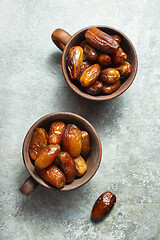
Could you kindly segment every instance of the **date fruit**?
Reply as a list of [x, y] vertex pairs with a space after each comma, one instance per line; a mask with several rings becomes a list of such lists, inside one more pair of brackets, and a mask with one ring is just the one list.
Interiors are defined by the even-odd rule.
[[98, 78], [101, 72], [101, 68], [99, 64], [95, 64], [93, 65], [92, 65], [83, 71], [83, 72], [80, 78], [80, 82], [83, 88], [84, 87], [90, 87]]
[[66, 182], [69, 183], [70, 183], [74, 180], [76, 172], [76, 169], [73, 158], [72, 158], [68, 152], [60, 152], [60, 153], [58, 157], [59, 161], [59, 165], [62, 170], [64, 173], [66, 178]]
[[92, 62], [89, 60], [87, 59], [83, 61], [83, 63], [81, 71], [83, 74], [83, 71], [87, 68], [92, 65]]
[[107, 67], [111, 65], [111, 57], [107, 54], [102, 53], [102, 54], [99, 55], [98, 59], [98, 63], [103, 67]]
[[129, 76], [132, 70], [132, 68], [130, 64], [130, 62], [129, 64], [126, 60], [125, 62], [117, 67], [116, 68], [120, 73], [122, 77], [126, 77]]
[[85, 36], [86, 39], [89, 44], [98, 50], [105, 53], [109, 53], [116, 52], [118, 50], [119, 44], [111, 36], [97, 28], [93, 27], [91, 28], [90, 28], [86, 31]]
[[96, 95], [100, 93], [102, 91], [103, 85], [101, 82], [97, 81], [93, 83], [94, 84], [89, 87], [85, 89], [88, 94], [92, 95]]
[[96, 50], [91, 46], [87, 43], [88, 42], [84, 40], [80, 45], [83, 49], [83, 52], [86, 57], [92, 61], [94, 61], [98, 58], [98, 54], [97, 50]]
[[83, 49], [79, 46], [74, 46], [76, 47], [72, 47], [69, 51], [67, 62], [67, 65], [71, 79], [76, 79], [80, 76], [81, 70], [83, 63]]
[[89, 132], [83, 131], [81, 131], [82, 141], [81, 155], [85, 158], [87, 157], [90, 151], [91, 147], [90, 137], [88, 133]]
[[96, 201], [93, 207], [91, 217], [93, 221], [98, 221], [102, 219], [106, 214], [110, 212], [113, 206], [116, 201], [116, 196], [110, 192], [106, 191], [108, 192], [103, 193]]
[[119, 80], [120, 79], [120, 75], [119, 71], [113, 68], [105, 68], [107, 69], [103, 69], [101, 73], [101, 77], [100, 75], [102, 81], [106, 84], [113, 84]]
[[82, 144], [81, 137], [81, 132], [80, 130], [76, 125], [72, 124], [68, 124], [66, 127], [64, 135], [63, 134], [62, 144], [64, 151], [68, 152], [71, 156], [71, 157], [75, 158], [79, 156], [81, 151]]
[[62, 122], [60, 121], [56, 121], [52, 123], [49, 130], [48, 137], [48, 143], [51, 144], [58, 144], [60, 145], [62, 140], [65, 129], [65, 124]]
[[114, 40], [119, 43], [121, 42], [121, 38], [117, 35], [111, 35]]
[[79, 156], [78, 157], [74, 159], [74, 162], [76, 170], [76, 176], [80, 177], [84, 175], [87, 170], [87, 166], [85, 160], [84, 161], [83, 157]]
[[57, 157], [60, 151], [60, 147], [57, 143], [57, 145], [49, 145], [42, 149], [38, 155], [35, 161], [35, 166], [40, 169], [42, 169], [46, 168], [54, 162], [54, 161]]
[[123, 48], [119, 48], [118, 51], [112, 54], [112, 63], [116, 65], [123, 64], [124, 60], [125, 62], [127, 58], [127, 54], [121, 49]]
[[40, 128], [36, 128], [36, 129], [32, 137], [31, 144], [30, 142], [29, 154], [31, 159], [34, 160], [35, 160], [37, 156], [42, 149], [47, 146], [47, 140], [48, 136], [46, 131], [44, 130], [46, 129]]
[[119, 79], [116, 83], [109, 85], [104, 85], [102, 90], [104, 94], [108, 94], [107, 95], [112, 93], [116, 91], [120, 86], [121, 85], [121, 81]]
[[45, 169], [42, 169], [36, 168], [37, 173], [38, 173], [43, 180], [52, 185], [58, 188], [62, 188], [65, 184], [66, 182], [66, 178], [64, 174], [58, 167], [53, 164], [51, 165]]

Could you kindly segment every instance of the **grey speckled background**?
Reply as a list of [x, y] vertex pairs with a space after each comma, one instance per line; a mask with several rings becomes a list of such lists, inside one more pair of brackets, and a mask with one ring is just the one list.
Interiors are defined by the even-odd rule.
[[[159, 64], [160, 60], [159, 53], [159, 10], [160, 5], [159, 0], [136, 0], [132, 1], [124, 0], [117, 1], [99, 0], [84, 1], [80, 0], [69, 1], [57, 0], [48, 1], [24, 0], [0, 0], [0, 7], [0, 112], [0, 125], [1, 189], [0, 193], [1, 205], [1, 240], [21, 240], [64, 239], [71, 240], [75, 239], [88, 240], [93, 239], [104, 240], [160, 240], [160, 121], [160, 99], [159, 95], [160, 85]], [[24, 166], [21, 154], [22, 145], [25, 134], [33, 123], [42, 116], [55, 111], [68, 111], [76, 113], [88, 119], [97, 130], [102, 142], [103, 150], [102, 162], [97, 173], [89, 183], [77, 190], [64, 193], [51, 191], [39, 186], [31, 196], [25, 197], [18, 191], [19, 187], [29, 175]], [[132, 41], [137, 51], [139, 62], [139, 69], [135, 80], [131, 87], [121, 96], [113, 100], [101, 103], [90, 102], [79, 97], [70, 90], [63, 77], [61, 69], [61, 53], [53, 44], [50, 38], [52, 31], [60, 26], [72, 34], [84, 27], [98, 24], [102, 24], [114, 27], [125, 33]], [[93, 224], [90, 219], [90, 213], [93, 205], [98, 196], [108, 189], [116, 194], [117, 202], [111, 213], [100, 224]]]

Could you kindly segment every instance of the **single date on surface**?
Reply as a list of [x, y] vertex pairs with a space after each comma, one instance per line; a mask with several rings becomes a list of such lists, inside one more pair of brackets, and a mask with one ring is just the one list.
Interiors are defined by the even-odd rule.
[[110, 192], [108, 191], [105, 192], [101, 195], [100, 196], [96, 201], [94, 205], [92, 210], [91, 217], [93, 221], [97, 221], [101, 220], [104, 216], [110, 212], [113, 206], [116, 201], [116, 196]]

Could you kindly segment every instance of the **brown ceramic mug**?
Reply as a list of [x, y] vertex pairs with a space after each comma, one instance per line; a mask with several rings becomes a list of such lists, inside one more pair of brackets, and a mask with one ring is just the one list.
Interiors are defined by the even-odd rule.
[[99, 101], [108, 100], [116, 97], [120, 95], [127, 90], [132, 83], [135, 77], [137, 72], [138, 62], [136, 51], [132, 43], [125, 34], [118, 30], [107, 26], [92, 26], [92, 27], [96, 27], [109, 34], [110, 35], [118, 35], [121, 39], [121, 46], [125, 53], [126, 52], [128, 57], [127, 60], [131, 65], [132, 67], [132, 71], [130, 75], [123, 83], [118, 90], [109, 95], [93, 96], [86, 93], [80, 90], [71, 80], [68, 73], [66, 63], [67, 58], [69, 49], [74, 46], [79, 45], [83, 41], [85, 37], [84, 38], [85, 33], [90, 27], [88, 27], [84, 28], [77, 32], [72, 36], [64, 30], [62, 29], [57, 29], [53, 32], [51, 37], [56, 46], [62, 51], [63, 51], [62, 60], [62, 69], [65, 79], [72, 90], [82, 97], [86, 98], [86, 99]]
[[[100, 164], [102, 151], [101, 147], [101, 143], [98, 135], [96, 131], [92, 125], [85, 119], [78, 115], [72, 113], [66, 112], [60, 112], [56, 113], [53, 113], [45, 116], [40, 119], [33, 124], [26, 135], [25, 140], [24, 138], [23, 148], [22, 150], [24, 163], [27, 169], [30, 174], [30, 176], [20, 188], [21, 193], [22, 193], [27, 196], [31, 194], [38, 185], [39, 184], [40, 184], [47, 188], [52, 189], [56, 189], [60, 191], [66, 191], [75, 189], [83, 185], [89, 181], [94, 175], [98, 169], [98, 168]], [[88, 132], [90, 136], [91, 144], [91, 150], [89, 155], [86, 160], [87, 167], [87, 171], [83, 177], [75, 179], [72, 183], [68, 184], [65, 185], [62, 189], [58, 189], [48, 183], [44, 181], [40, 177], [35, 170], [32, 162], [29, 155], [29, 149], [31, 140], [34, 132], [35, 132], [36, 128], [44, 128], [48, 133], [50, 125], [54, 121], [58, 121], [56, 120], [60, 120], [64, 122], [65, 124], [72, 123], [79, 127], [82, 130], [84, 130]]]

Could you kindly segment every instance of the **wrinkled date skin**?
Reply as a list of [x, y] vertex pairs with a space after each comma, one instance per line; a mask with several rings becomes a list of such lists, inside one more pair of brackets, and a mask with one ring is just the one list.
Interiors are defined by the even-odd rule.
[[112, 54], [112, 62], [113, 64], [118, 65], [124, 63], [124, 60], [125, 62], [127, 58], [127, 54], [121, 49], [123, 48], [119, 48], [118, 51]]
[[70, 49], [68, 54], [67, 65], [71, 79], [78, 79], [79, 75], [80, 77], [81, 70], [83, 63], [83, 49], [79, 46], [75, 46]]
[[66, 183], [66, 179], [64, 174], [58, 167], [53, 164], [51, 165], [45, 169], [41, 170], [38, 168], [36, 168], [37, 173], [38, 173], [43, 180], [52, 185], [58, 188], [62, 188], [65, 184]]
[[111, 57], [107, 54], [100, 54], [98, 58], [98, 63], [103, 67], [107, 67], [111, 65]]
[[49, 130], [48, 137], [48, 144], [58, 144], [60, 145], [62, 140], [65, 129], [65, 124], [63, 122], [59, 121], [56, 121], [52, 123]]
[[62, 144], [64, 151], [68, 152], [71, 156], [71, 157], [75, 158], [79, 156], [81, 151], [82, 144], [81, 137], [81, 132], [79, 128], [73, 124], [70, 124], [66, 125], [65, 133], [64, 133], [62, 141]]
[[120, 87], [121, 83], [121, 82], [119, 79], [117, 82], [111, 85], [104, 85], [102, 90], [104, 94], [108, 95], [109, 94], [113, 93], [114, 92]]
[[81, 131], [82, 141], [81, 155], [85, 158], [87, 157], [90, 151], [91, 147], [90, 137], [88, 133], [89, 132], [83, 131]]
[[46, 168], [54, 162], [54, 161], [57, 157], [60, 151], [60, 147], [57, 143], [57, 145], [49, 145], [41, 150], [37, 157], [35, 161], [35, 164], [36, 168], [42, 169]]
[[110, 212], [113, 206], [116, 201], [116, 196], [110, 192], [108, 192], [108, 191], [104, 193], [98, 198], [93, 207], [91, 217], [93, 221], [98, 221], [102, 219], [106, 214]]
[[74, 162], [76, 170], [76, 176], [80, 177], [84, 175], [85, 174], [87, 170], [87, 166], [85, 161], [83, 157], [79, 156], [78, 157], [74, 159]]
[[101, 77], [100, 75], [102, 81], [106, 84], [113, 84], [119, 80], [120, 78], [120, 74], [118, 70], [113, 68], [105, 68], [107, 69], [103, 69], [101, 73]]
[[64, 173], [66, 178], [66, 182], [69, 183], [70, 183], [74, 180], [76, 172], [76, 170], [73, 158], [72, 158], [68, 152], [60, 152], [59, 156], [58, 157], [59, 161], [59, 165], [60, 167]]
[[36, 129], [32, 137], [31, 144], [30, 142], [29, 154], [31, 159], [34, 160], [35, 160], [37, 156], [42, 149], [47, 146], [47, 140], [48, 136], [46, 131], [44, 130], [46, 129], [40, 128], [36, 128]]
[[109, 53], [116, 52], [118, 50], [119, 44], [111, 36], [97, 28], [93, 27], [87, 30], [85, 34], [85, 37], [88, 43], [98, 50], [105, 53]]
[[130, 62], [129, 64], [126, 60], [125, 62], [117, 67], [116, 68], [120, 73], [122, 77], [126, 77], [129, 76], [132, 70], [132, 68], [130, 64]]
[[83, 71], [89, 67], [93, 64], [92, 61], [91, 61], [87, 59], [83, 61], [83, 64], [81, 70], [81, 76], [83, 72]]
[[111, 35], [114, 40], [119, 43], [121, 42], [121, 38], [117, 35]]
[[92, 65], [83, 71], [83, 72], [80, 78], [80, 82], [83, 88], [84, 87], [90, 87], [98, 78], [101, 72], [101, 68], [99, 64], [95, 64], [93, 65]]
[[79, 45], [83, 48], [83, 52], [86, 57], [92, 61], [95, 61], [98, 57], [98, 52], [91, 46], [86, 42], [88, 41], [84, 41]]
[[103, 85], [101, 82], [97, 81], [93, 83], [94, 84], [89, 87], [85, 89], [88, 94], [92, 95], [96, 95], [100, 93], [102, 91]]

